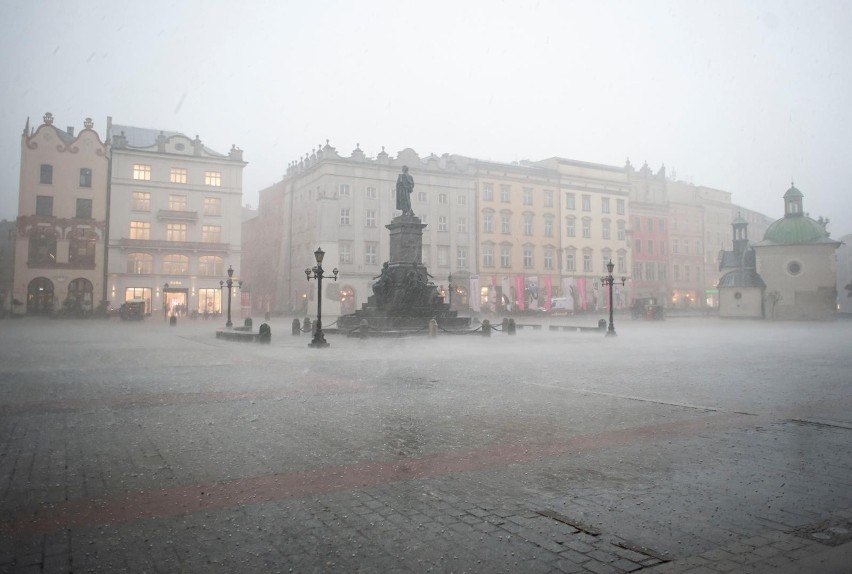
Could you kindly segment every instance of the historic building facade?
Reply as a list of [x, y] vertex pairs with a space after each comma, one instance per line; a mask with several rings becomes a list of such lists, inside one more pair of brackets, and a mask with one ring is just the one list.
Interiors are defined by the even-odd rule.
[[[240, 277], [242, 192], [242, 173], [245, 166], [240, 149], [233, 147], [226, 156], [203, 145], [199, 137], [191, 138], [182, 134], [112, 124], [110, 117], [108, 126], [111, 154], [109, 229], [108, 297], [114, 307], [130, 299], [144, 300], [146, 312], [179, 315], [220, 313], [223, 309], [223, 293], [220, 283], [231, 265], [235, 271], [235, 278]], [[235, 287], [232, 297], [239, 297]]]
[[753, 245], [756, 255], [757, 271], [765, 283], [764, 301], [765, 317], [772, 319], [809, 320], [827, 320], [835, 317], [837, 310], [837, 265], [835, 252], [841, 243], [830, 238], [826, 228], [827, 220], [813, 220], [804, 212], [803, 195], [795, 186], [791, 186], [784, 195], [784, 217], [774, 222], [765, 233], [762, 241]]
[[645, 164], [637, 172], [628, 161], [625, 167], [630, 183], [630, 214], [631, 220], [629, 239], [632, 250], [632, 295], [634, 299], [643, 298], [655, 298], [660, 304], [668, 306], [671, 289], [669, 273], [669, 207], [667, 195], [667, 183], [665, 166], [655, 173]]
[[476, 161], [476, 197], [478, 221], [471, 231], [478, 235], [478, 308], [491, 311], [549, 309], [552, 297], [563, 295], [560, 270], [559, 173], [552, 169], [536, 166]]
[[86, 118], [83, 129], [76, 136], [72, 127], [64, 131], [55, 127], [52, 114], [46, 113], [39, 128], [30, 131], [29, 119], [22, 135], [17, 237], [13, 285], [10, 296], [23, 304], [11, 307], [15, 314], [61, 314], [88, 315], [104, 300], [105, 250], [107, 202], [108, 153], [90, 118]]
[[254, 289], [268, 294], [270, 310], [306, 316], [310, 307], [315, 306], [316, 284], [307, 281], [304, 270], [315, 265], [314, 252], [319, 246], [325, 252], [324, 267], [328, 273], [335, 267], [340, 271], [338, 281], [325, 280], [323, 310], [330, 315], [349, 314], [367, 300], [373, 284], [389, 254], [389, 236], [385, 227], [397, 213], [395, 199], [396, 180], [403, 166], [407, 166], [416, 183], [411, 198], [412, 209], [426, 226], [423, 233], [423, 260], [440, 292], [445, 295], [452, 276], [454, 308], [467, 309], [471, 304], [471, 275], [476, 263], [474, 169], [470, 159], [448, 155], [420, 158], [414, 150], [404, 149], [393, 158], [383, 150], [372, 159], [357, 146], [348, 157], [341, 156], [328, 142], [289, 166], [283, 180], [260, 192], [259, 216], [246, 225], [257, 228], [253, 246], [265, 230], [283, 229], [263, 238], [273, 246], [263, 246], [271, 265], [263, 271], [259, 260], [247, 271], [247, 279]]
[[[606, 265], [611, 259], [615, 265], [614, 274], [618, 276], [628, 276], [631, 268], [630, 247], [628, 239], [630, 216], [629, 209], [630, 185], [625, 168], [561, 158], [550, 158], [532, 164], [553, 170], [559, 175], [561, 238], [561, 259], [563, 263], [562, 291], [570, 296], [576, 311], [591, 311], [609, 308], [600, 279], [606, 272]], [[629, 294], [631, 282], [626, 286], [616, 285], [613, 296], [616, 309], [628, 306], [632, 298]]]

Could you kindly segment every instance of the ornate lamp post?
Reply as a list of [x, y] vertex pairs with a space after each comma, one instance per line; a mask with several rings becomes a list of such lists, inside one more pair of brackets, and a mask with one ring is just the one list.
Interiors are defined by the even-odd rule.
[[[602, 277], [600, 282], [604, 285], [608, 285], [609, 289], [609, 324], [605, 336], [609, 337], [613, 336], [617, 336], [614, 326], [613, 315], [613, 311], [614, 307], [613, 302], [613, 284], [618, 281], [613, 277], [612, 273], [614, 269], [614, 265], [611, 259], [606, 266], [608, 273], [608, 275]], [[621, 277], [620, 282], [623, 286], [626, 282], [626, 277]]]
[[227, 317], [226, 328], [232, 328], [231, 313], [231, 308], [232, 288], [235, 282], [241, 289], [243, 281], [242, 280], [234, 281], [233, 278], [234, 270], [230, 264], [227, 271], [228, 277], [227, 281], [220, 280], [220, 289], [224, 288], [226, 285], [228, 290], [227, 309]]
[[[322, 279], [331, 277], [325, 276], [322, 266], [322, 262], [325, 254], [320, 247], [314, 253], [317, 264], [311, 269], [306, 267], [305, 271], [307, 280], [316, 279], [318, 287], [317, 304], [317, 317], [314, 330], [313, 340], [309, 343], [309, 347], [320, 348], [329, 346], [324, 337], [322, 330], [321, 316], [322, 288]], [[338, 268], [333, 268], [333, 280], [337, 281], [338, 272]]]

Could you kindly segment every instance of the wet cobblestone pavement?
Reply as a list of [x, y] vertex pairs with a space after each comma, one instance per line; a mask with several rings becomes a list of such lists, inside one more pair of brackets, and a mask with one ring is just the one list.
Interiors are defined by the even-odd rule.
[[851, 572], [852, 553], [852, 323], [745, 323], [693, 318], [654, 323], [619, 321], [617, 339], [590, 333], [520, 330], [514, 335], [359, 340], [329, 335], [330, 349], [308, 349], [308, 336], [291, 337], [288, 320], [273, 321], [271, 346], [216, 340], [214, 322], [187, 320], [172, 328], [154, 319], [139, 323], [28, 320], [0, 321], [0, 572], [592, 572], [596, 573]]

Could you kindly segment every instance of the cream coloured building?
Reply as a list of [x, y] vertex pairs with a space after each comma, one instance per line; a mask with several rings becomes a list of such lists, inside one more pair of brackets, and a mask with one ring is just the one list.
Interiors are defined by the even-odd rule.
[[72, 126], [62, 131], [55, 126], [53, 114], [46, 113], [40, 126], [31, 131], [28, 120], [22, 136], [21, 149], [21, 165], [14, 278], [11, 297], [25, 304], [11, 308], [15, 314], [46, 314], [63, 313], [75, 315], [88, 315], [105, 299], [104, 291], [108, 161], [107, 148], [98, 135], [90, 118], [86, 118], [83, 129], [76, 135]]
[[[198, 137], [191, 138], [183, 134], [112, 124], [110, 117], [108, 130], [111, 152], [109, 230], [108, 297], [115, 308], [130, 299], [144, 299], [147, 313], [177, 314], [218, 314], [225, 310], [227, 293], [223, 293], [220, 282], [227, 279], [227, 269], [233, 266], [235, 279], [240, 277], [242, 194], [242, 172], [246, 164], [242, 158], [242, 151], [234, 146], [226, 156], [205, 146]], [[242, 295], [235, 287], [232, 294], [234, 308], [239, 309]]]

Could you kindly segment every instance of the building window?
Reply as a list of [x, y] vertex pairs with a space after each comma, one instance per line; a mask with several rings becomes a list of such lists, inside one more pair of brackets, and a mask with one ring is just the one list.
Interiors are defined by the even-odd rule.
[[204, 176], [204, 184], [209, 186], [220, 187], [221, 185], [221, 172], [213, 171], [205, 171]]
[[672, 239], [672, 254], [678, 254], [679, 252], [679, 240], [677, 239]]
[[591, 199], [589, 195], [582, 195], [582, 210], [587, 212], [591, 211]]
[[457, 204], [460, 205], [466, 205], [466, 196], [463, 194], [459, 194], [457, 197]]
[[198, 291], [198, 311], [202, 314], [209, 314], [218, 313], [222, 311], [221, 300], [221, 288], [214, 288], [210, 289], [206, 288], [200, 288]]
[[350, 208], [341, 208], [340, 211], [340, 220], [339, 218], [340, 225], [350, 225]]
[[367, 243], [365, 246], [365, 263], [370, 265], [374, 265], [378, 263], [378, 247], [376, 243]]
[[533, 188], [523, 188], [523, 205], [533, 205]]
[[589, 219], [583, 219], [582, 226], [583, 224], [583, 237], [586, 238], [591, 238], [591, 220]]
[[49, 164], [41, 164], [40, 169], [40, 184], [52, 184], [53, 176], [53, 166]]
[[545, 217], [544, 222], [544, 237], [553, 237], [553, 217]]
[[653, 262], [647, 262], [645, 265], [645, 279], [649, 281], [655, 281], [655, 270], [656, 268]]
[[634, 280], [641, 280], [642, 278], [642, 264], [640, 263], [634, 263], [633, 266], [633, 276]]
[[511, 267], [511, 246], [501, 246], [501, 251], [500, 255], [501, 259], [501, 267], [506, 268]]
[[665, 257], [666, 253], [666, 245], [665, 241], [660, 241], [659, 245], [660, 251], [660, 255]]
[[604, 198], [601, 198], [601, 209], [602, 213], [606, 213], [606, 214], [610, 213], [610, 198], [606, 197], [602, 197]]
[[690, 277], [690, 266], [686, 265], [684, 267], [684, 280], [688, 282], [691, 278]]
[[446, 216], [439, 216], [438, 219], [438, 231], [440, 232], [444, 232], [448, 231], [448, 217]]
[[351, 243], [339, 243], [339, 258], [341, 264], [348, 264], [352, 263]]
[[417, 198], [417, 202], [420, 203], [427, 203], [428, 201], [427, 193], [424, 191], [418, 191]]
[[189, 267], [189, 258], [186, 256], [178, 254], [168, 254], [163, 257], [163, 273], [170, 275], [184, 275], [188, 273]]
[[649, 233], [653, 232], [653, 227], [654, 229], [653, 223], [653, 219], [649, 217], [646, 221], [647, 229]]
[[787, 270], [790, 275], [795, 276], [799, 275], [801, 272], [801, 264], [797, 261], [790, 261], [787, 266]]
[[501, 233], [506, 234], [511, 234], [511, 215], [502, 214], [501, 217]]
[[549, 270], [553, 269], [554, 265], [554, 253], [552, 249], [545, 249], [543, 257], [544, 268]]
[[180, 168], [172, 167], [170, 170], [170, 182], [172, 183], [187, 184], [187, 168]]
[[661, 233], [665, 231], [665, 220], [661, 219], [659, 219], [658, 222], [658, 227]]
[[602, 254], [602, 264], [601, 266], [602, 270], [606, 270], [607, 263], [608, 264], [611, 260], [611, 253], [606, 252]]
[[489, 267], [489, 268], [494, 266], [494, 257], [493, 246], [488, 244], [483, 246], [483, 267]]
[[545, 190], [543, 193], [543, 197], [544, 207], [553, 207], [553, 191], [549, 190]]
[[524, 247], [523, 252], [523, 264], [524, 268], [528, 269], [532, 269], [534, 265], [533, 256], [533, 251], [532, 247]]
[[666, 280], [667, 278], [667, 274], [666, 272], [667, 268], [665, 263], [659, 263], [658, 266], [658, 279], [662, 281]]
[[673, 265], [673, 270], [674, 280], [680, 280], [680, 269], [678, 264]]
[[566, 271], [571, 272], [577, 271], [576, 270], [575, 256], [572, 252], [566, 255]]
[[642, 247], [641, 241], [640, 239], [636, 239], [635, 242], [635, 251], [638, 255], [639, 254], [642, 252], [641, 246]]
[[456, 253], [457, 257], [457, 261], [456, 265], [457, 269], [466, 269], [467, 265], [467, 248], [462, 246], [457, 247]]
[[592, 272], [592, 263], [591, 254], [584, 254], [583, 257], [583, 271], [586, 272]]
[[224, 272], [223, 269], [223, 258], [216, 256], [201, 256], [199, 259], [199, 275], [206, 276], [222, 276]]
[[339, 184], [339, 197], [351, 197], [351, 192], [349, 184]]
[[206, 216], [221, 216], [222, 208], [221, 198], [215, 197], [205, 197], [203, 200], [203, 214]]
[[617, 258], [617, 272], [623, 275], [626, 271], [626, 260], [624, 255], [620, 253]]
[[569, 237], [576, 237], [575, 221], [575, 217], [569, 217], [566, 221], [566, 235]]
[[144, 164], [133, 164], [132, 177], [135, 180], [151, 181], [151, 166]]
[[53, 196], [42, 196], [38, 195], [40, 196], [36, 196], [36, 216], [42, 216], [49, 217], [53, 215]]
[[508, 185], [500, 185], [500, 198], [501, 202], [505, 203], [509, 203], [511, 200], [511, 187]]
[[179, 195], [169, 194], [169, 210], [178, 211], [187, 211], [187, 196], [183, 195]]
[[647, 245], [647, 251], [648, 255], [652, 255], [654, 254], [653, 245], [653, 240], [648, 240]]
[[365, 213], [365, 227], [376, 227], [377, 218], [376, 217], [376, 210], [368, 209]]
[[369, 186], [365, 188], [365, 195], [367, 199], [376, 199], [377, 197], [377, 191], [375, 187]]
[[493, 201], [493, 185], [489, 183], [485, 183], [483, 186], [483, 199], [489, 201]]
[[149, 274], [153, 273], [153, 256], [145, 253], [129, 253], [127, 256], [127, 274]]
[[610, 231], [611, 225], [610, 220], [604, 219], [602, 222], [602, 239], [607, 240], [611, 239], [611, 229]]
[[565, 198], [566, 209], [574, 210], [576, 209], [575, 200], [575, 194], [573, 193], [566, 193]]
[[529, 236], [533, 235], [533, 215], [524, 215], [524, 235]]
[[217, 243], [221, 242], [221, 226], [215, 225], [202, 225], [202, 242], [209, 243]]
[[483, 216], [483, 231], [486, 233], [493, 233], [493, 214], [489, 213], [485, 213]]
[[51, 234], [42, 232], [35, 232], [29, 237], [28, 256], [28, 263], [50, 265], [56, 263], [57, 249], [57, 240], [55, 236]]
[[626, 240], [626, 234], [625, 223], [622, 219], [617, 222], [617, 240]]
[[457, 232], [460, 233], [467, 233], [467, 218], [465, 217], [458, 217], [457, 220]]
[[448, 195], [445, 193], [440, 193], [438, 196], [439, 202], [437, 203], [442, 204], [448, 204]]
[[130, 221], [130, 240], [150, 240], [150, 222], [134, 221]]
[[131, 209], [137, 211], [150, 211], [150, 192], [139, 192], [135, 191], [132, 192], [131, 205]]
[[437, 251], [437, 265], [440, 267], [449, 267], [449, 246], [438, 246]]
[[626, 214], [625, 213], [625, 200], [621, 199], [617, 199], [616, 202], [617, 214], [622, 215]]
[[81, 168], [80, 173], [79, 186], [88, 188], [92, 187], [92, 170], [88, 168]]
[[182, 223], [168, 223], [166, 230], [166, 237], [167, 241], [186, 241], [187, 224]]
[[75, 217], [81, 219], [92, 219], [92, 200], [88, 199], [78, 198], [76, 201], [76, 212]]
[[690, 240], [684, 239], [683, 244], [683, 251], [685, 255], [689, 255], [689, 241]]

